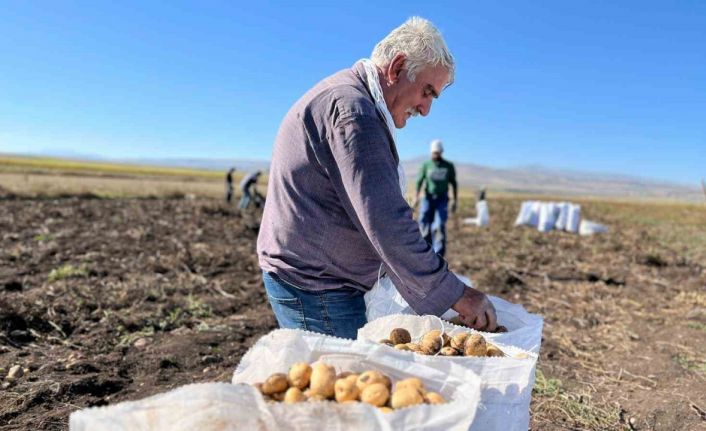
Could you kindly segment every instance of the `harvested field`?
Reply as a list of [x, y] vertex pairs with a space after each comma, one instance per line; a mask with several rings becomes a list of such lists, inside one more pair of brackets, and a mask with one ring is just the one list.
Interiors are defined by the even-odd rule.
[[[98, 199], [94, 197], [20, 198], [7, 193], [0, 201], [0, 371], [4, 376], [17, 363], [29, 372], [0, 390], [0, 430], [67, 430], [69, 413], [80, 408], [142, 398], [190, 382], [227, 381], [243, 353], [261, 336], [277, 326], [265, 298], [255, 254], [257, 214], [243, 215], [211, 198]], [[587, 218], [605, 223], [612, 229], [608, 235], [585, 238], [557, 232], [542, 234], [531, 229], [511, 227], [521, 200], [505, 197], [490, 201], [491, 228], [484, 230], [461, 225], [459, 219], [471, 215], [467, 201], [449, 227], [449, 262], [453, 270], [473, 278], [483, 290], [521, 304], [545, 317], [545, 329], [532, 408], [532, 430], [706, 430], [706, 208], [698, 206], [585, 201], [583, 211]]]

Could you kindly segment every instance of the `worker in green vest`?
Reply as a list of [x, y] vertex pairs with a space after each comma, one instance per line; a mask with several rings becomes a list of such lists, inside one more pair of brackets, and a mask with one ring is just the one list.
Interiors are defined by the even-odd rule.
[[414, 202], [414, 207], [419, 201], [423, 185], [424, 187], [424, 196], [421, 204], [419, 220], [421, 232], [427, 242], [432, 245], [437, 253], [443, 257], [446, 250], [446, 222], [448, 218], [449, 203], [448, 190], [451, 185], [453, 197], [450, 203], [451, 212], [456, 212], [457, 202], [457, 185], [454, 165], [442, 157], [443, 151], [443, 143], [439, 140], [433, 140], [431, 144], [431, 159], [424, 162], [419, 171], [416, 184], [416, 196]]

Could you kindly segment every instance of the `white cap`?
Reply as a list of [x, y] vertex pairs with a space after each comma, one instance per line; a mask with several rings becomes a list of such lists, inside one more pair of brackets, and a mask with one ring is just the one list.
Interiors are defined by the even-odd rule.
[[430, 150], [433, 154], [433, 152], [443, 153], [443, 146], [442, 141], [441, 141], [437, 139], [431, 142]]

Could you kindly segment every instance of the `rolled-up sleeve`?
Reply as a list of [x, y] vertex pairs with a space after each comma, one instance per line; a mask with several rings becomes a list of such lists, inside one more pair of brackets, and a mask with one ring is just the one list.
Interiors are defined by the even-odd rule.
[[379, 118], [369, 115], [357, 114], [339, 118], [329, 139], [332, 161], [327, 169], [335, 190], [346, 212], [356, 226], [366, 237], [381, 259], [389, 275], [403, 297], [417, 313], [441, 315], [459, 300], [465, 287], [448, 269], [446, 261], [437, 255], [421, 236], [411, 210], [400, 191], [395, 156], [390, 146], [390, 139]]

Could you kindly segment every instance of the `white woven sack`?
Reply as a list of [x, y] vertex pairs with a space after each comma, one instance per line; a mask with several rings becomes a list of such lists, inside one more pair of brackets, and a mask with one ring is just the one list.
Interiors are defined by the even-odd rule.
[[591, 235], [599, 233], [604, 233], [608, 231], [608, 229], [605, 225], [587, 220], [583, 219], [580, 223], [579, 232], [580, 235], [585, 236]]
[[565, 230], [567, 225], [568, 220], [568, 216], [570, 205], [571, 204], [566, 202], [562, 202], [557, 204], [558, 208], [558, 214], [555, 226], [555, 230]]
[[69, 420], [69, 431], [155, 431], [160, 430], [181, 431], [204, 430], [276, 430], [277, 425], [273, 417], [269, 415], [266, 403], [256, 389], [250, 386], [221, 383], [205, 383], [188, 385], [137, 401], [128, 401], [111, 406], [88, 408], [72, 413]]
[[547, 232], [553, 230], [556, 222], [557, 214], [557, 207], [555, 203], [549, 202], [541, 202], [539, 210], [539, 218], [537, 228], [540, 232]]
[[487, 202], [483, 200], [476, 203], [476, 210], [477, 226], [482, 227], [489, 225], [489, 212]]
[[[516, 226], [521, 225], [532, 225], [532, 214], [534, 201], [525, 201], [521, 203], [521, 207], [516, 220], [515, 223]], [[536, 226], [536, 221], [533, 225]]]
[[319, 360], [335, 367], [338, 372], [345, 371], [361, 372], [370, 369], [375, 369], [390, 377], [394, 382], [409, 377], [419, 377], [428, 389], [439, 393], [449, 402], [439, 405], [419, 405], [386, 413], [366, 404], [341, 405], [331, 402], [300, 403], [292, 405], [268, 404], [269, 412], [281, 429], [318, 431], [363, 429], [368, 430], [467, 430], [475, 416], [480, 397], [480, 380], [477, 376], [450, 374], [401, 357], [385, 346], [367, 341], [353, 341], [294, 329], [279, 329], [263, 337], [244, 355], [233, 376], [232, 382], [251, 384], [264, 381], [272, 373], [285, 372], [296, 362], [314, 362]]
[[580, 205], [576, 204], [570, 204], [570, 206], [567, 221], [566, 231], [573, 233], [577, 233], [579, 228], [581, 217], [581, 209]]
[[[498, 324], [507, 327], [508, 333], [492, 334], [491, 338], [499, 343], [513, 346], [536, 353], [538, 353], [540, 348], [543, 326], [543, 320], [540, 316], [527, 312], [521, 305], [511, 303], [499, 297], [489, 296], [490, 301], [494, 306], [496, 311]], [[399, 293], [389, 277], [382, 277], [364, 297], [366, 304], [366, 318], [370, 322], [388, 315], [403, 314], [417, 315]], [[449, 320], [459, 315], [453, 310], [449, 310], [441, 316], [444, 320]], [[469, 287], [473, 288], [471, 281], [465, 277], [454, 274]]]
[[[407, 351], [400, 351], [388, 346], [383, 345], [390, 355], [395, 355], [402, 360], [413, 361], [460, 378], [468, 378], [471, 374], [480, 377], [482, 383], [480, 407], [470, 429], [480, 431], [526, 431], [529, 426], [529, 409], [535, 377], [537, 354], [511, 346], [502, 344], [498, 341], [503, 334], [480, 333], [499, 347], [509, 357], [463, 357], [429, 356]], [[374, 341], [389, 337], [390, 331], [395, 328], [404, 328], [409, 330], [414, 342], [425, 333], [433, 329], [442, 329], [448, 334], [453, 335], [463, 332], [478, 332], [470, 329], [445, 322], [434, 316], [393, 315], [384, 317], [368, 323], [358, 331], [358, 338]]]

